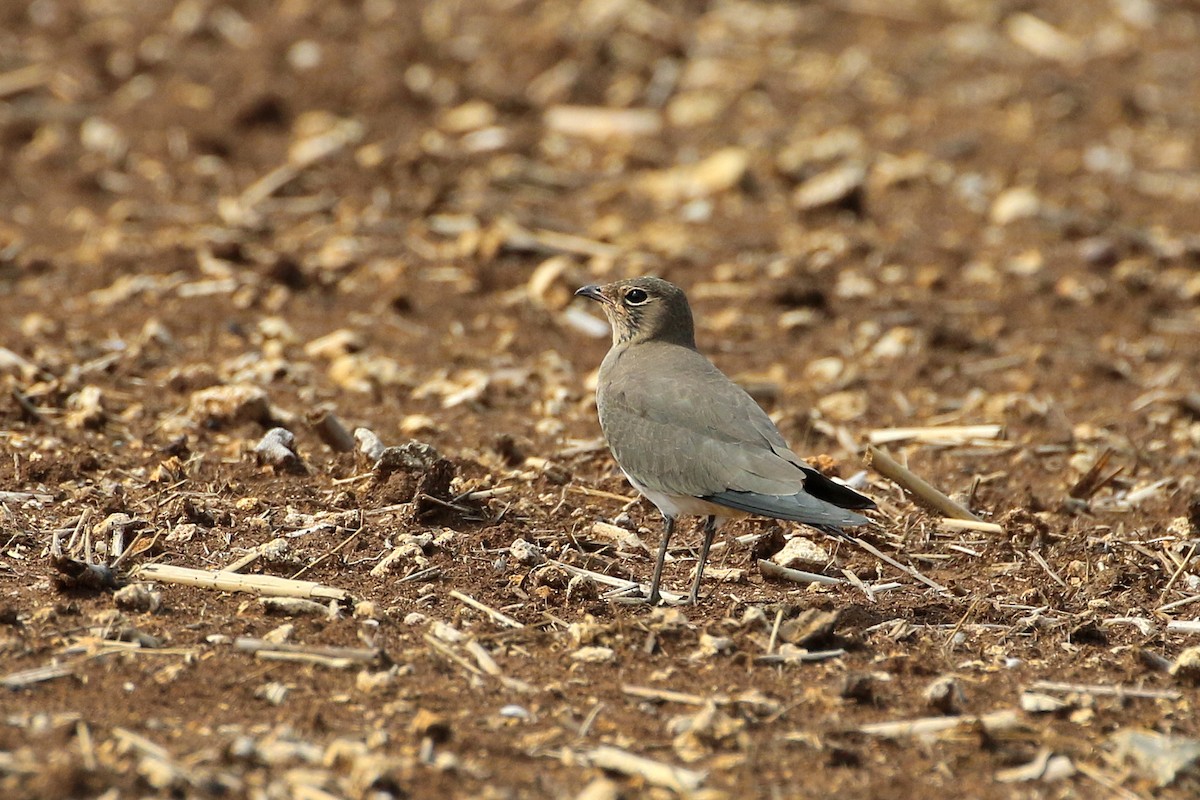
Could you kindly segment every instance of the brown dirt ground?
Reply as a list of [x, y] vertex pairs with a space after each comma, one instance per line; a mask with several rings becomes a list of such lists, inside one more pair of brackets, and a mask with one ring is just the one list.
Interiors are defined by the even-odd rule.
[[[1188, 2], [683, 2], [528, 2], [44, 0], [0, 6], [0, 489], [11, 492], [0, 510], [0, 673], [61, 664], [63, 675], [0, 693], [0, 793], [9, 798], [186, 796], [309, 797], [567, 797], [602, 775], [587, 754], [604, 744], [707, 774], [698, 796], [759, 797], [1196, 797], [1194, 774], [1164, 786], [1118, 752], [1113, 735], [1136, 729], [1200, 738], [1196, 686], [1165, 668], [1197, 640], [1167, 623], [1196, 618], [1200, 571], [1194, 561], [1200, 452], [1200, 9]], [[852, 545], [831, 543], [827, 574], [902, 585], [870, 596], [850, 583], [820, 590], [761, 577], [743, 535], [793, 533], [770, 520], [733, 524], [712, 566], [745, 570], [741, 582], [707, 581], [703, 605], [669, 612], [607, 602], [594, 585], [508, 556], [518, 537], [571, 564], [647, 580], [651, 561], [592, 532], [620, 515], [629, 489], [599, 444], [588, 381], [607, 347], [567, 303], [577, 284], [652, 271], [685, 285], [694, 300], [702, 349], [757, 394], [800, 453], [827, 454], [845, 477], [858, 471], [869, 432], [898, 426], [1003, 424], [1005, 437], [953, 445], [899, 441], [888, 446], [939, 488], [970, 502], [1005, 533], [948, 532], [885, 477], [868, 473], [882, 525], [867, 540], [951, 590], [943, 596]], [[85, 514], [102, 546], [119, 512], [141, 532], [119, 575], [153, 562], [216, 570], [270, 539], [333, 520], [244, 569], [346, 588], [355, 600], [336, 614], [275, 613], [252, 596], [160, 583], [161, 609], [118, 606], [113, 593], [65, 583], [50, 563], [50, 538]], [[451, 459], [457, 478], [442, 498], [499, 488], [459, 510], [410, 504], [418, 475], [377, 479], [363, 456], [333, 453], [304, 420], [321, 407], [395, 445], [416, 437]], [[937, 715], [924, 690], [949, 675], [964, 694], [950, 711], [972, 715], [1018, 708], [1023, 689], [1044, 680], [1156, 689], [1162, 697], [1070, 695], [1057, 713], [1020, 713], [1018, 728], [994, 733], [972, 723], [931, 739], [867, 737], [859, 725]], [[380, 648], [393, 666], [344, 667], [260, 659], [229, 644], [289, 625], [296, 645]], [[844, 656], [782, 666], [763, 663], [772, 624], [811, 609], [841, 612], [833, 632], [808, 644]], [[629, 136], [565, 132], [556, 106], [638, 107], [648, 131]], [[199, 406], [203, 390], [233, 384], [261, 388], [271, 407], [228, 420]], [[293, 430], [306, 471], [259, 466], [252, 449], [273, 420]], [[1075, 774], [1053, 780], [1000, 780], [1043, 750], [1069, 759]], [[636, 697], [627, 685], [744, 700], [704, 706]], [[670, 794], [639, 777], [613, 776], [593, 796]], [[626, 515], [654, 547], [659, 528], [653, 508], [640, 501]], [[449, 595], [457, 589], [525, 625], [507, 629]], [[684, 588], [694, 558], [683, 535], [666, 585]], [[371, 570], [411, 534], [431, 533], [378, 578]], [[1068, 493], [1105, 452], [1114, 480]], [[295, 169], [258, 196], [246, 189], [283, 164]], [[430, 645], [437, 621], [456, 627], [463, 641]], [[504, 678], [486, 673], [469, 642], [488, 650]], [[577, 660], [580, 647], [610, 647], [609, 660]]]

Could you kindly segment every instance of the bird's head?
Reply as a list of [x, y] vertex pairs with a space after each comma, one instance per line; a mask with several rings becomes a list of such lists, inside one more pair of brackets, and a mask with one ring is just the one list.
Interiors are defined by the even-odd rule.
[[601, 306], [612, 328], [614, 345], [655, 341], [669, 342], [694, 348], [694, 324], [689, 304], [683, 290], [671, 283], [658, 278], [647, 276], [622, 280], [603, 285], [591, 285], [580, 288], [574, 294], [597, 301]]

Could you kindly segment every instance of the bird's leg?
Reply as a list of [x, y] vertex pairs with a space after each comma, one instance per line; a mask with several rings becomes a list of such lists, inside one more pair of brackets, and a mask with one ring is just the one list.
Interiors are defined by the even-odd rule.
[[656, 605], [661, 599], [659, 588], [669, 542], [674, 526], [674, 517], [664, 516], [664, 530], [652, 578], [648, 599], [649, 605]]
[[695, 575], [689, 598], [689, 604], [694, 605], [698, 604], [700, 586], [704, 569], [718, 525], [716, 516], [709, 516], [704, 525], [703, 538]]

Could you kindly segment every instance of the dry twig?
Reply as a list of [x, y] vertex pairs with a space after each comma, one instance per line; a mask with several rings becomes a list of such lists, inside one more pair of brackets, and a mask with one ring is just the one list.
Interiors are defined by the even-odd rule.
[[53, 495], [35, 492], [5, 491], [0, 491], [0, 503], [23, 503], [31, 501], [44, 502], [50, 502], [54, 499]]
[[1147, 689], [1117, 685], [1113, 686], [1049, 681], [1037, 681], [1027, 686], [1028, 690], [1046, 692], [1052, 692], [1146, 699], [1180, 700], [1183, 696], [1181, 692], [1174, 690], [1165, 690]]
[[1004, 431], [1003, 425], [974, 425], [972, 426], [943, 426], [892, 428], [872, 430], [868, 435], [868, 442], [873, 445], [887, 444], [900, 441], [915, 441], [931, 444], [946, 444], [955, 445], [968, 444], [978, 440], [988, 440], [1002, 438]]
[[662, 787], [681, 793], [695, 792], [702, 785], [706, 777], [704, 773], [678, 767], [633, 754], [615, 747], [603, 746], [580, 754], [596, 767], [628, 775], [636, 775], [653, 785]]
[[[599, 584], [615, 587], [618, 592], [648, 591], [648, 587], [644, 587], [638, 582], [614, 577], [575, 566], [553, 559], [547, 559], [547, 563], [555, 565], [574, 575], [586, 577]], [[663, 590], [659, 591], [665, 603], [677, 603], [684, 599], [682, 595]]]
[[334, 659], [366, 665], [383, 666], [388, 659], [380, 648], [353, 648], [298, 644], [282, 642], [271, 642], [263, 639], [244, 637], [239, 637], [232, 642], [235, 649], [268, 657], [268, 653], [294, 654], [327, 659]]
[[75, 672], [71, 664], [50, 664], [8, 674], [0, 679], [0, 685], [7, 689], [19, 689], [33, 684], [71, 675]]
[[1123, 471], [1124, 467], [1120, 465], [1106, 475], [1102, 474], [1113, 454], [1113, 450], [1109, 448], [1103, 451], [1093, 464], [1068, 491], [1068, 496], [1081, 500], [1087, 500], [1093, 496], [1102, 488], [1107, 485]]
[[0, 99], [37, 88], [49, 82], [52, 76], [50, 69], [45, 64], [32, 64], [0, 74]]
[[946, 517], [975, 521], [981, 521], [978, 517], [924, 480], [900, 464], [885, 451], [875, 446], [869, 446], [868, 451], [871, 457], [871, 463], [879, 473], [893, 481], [920, 500]]
[[960, 531], [972, 531], [1002, 535], [1004, 531], [1003, 527], [996, 523], [974, 520], [967, 520], [948, 517], [943, 517], [938, 526], [940, 530], [951, 532]]
[[903, 564], [888, 556], [861, 538], [855, 537], [845, 537], [863, 549], [897, 569], [921, 582], [940, 593], [947, 595], [951, 594], [950, 590], [925, 576], [913, 567]]
[[962, 716], [954, 717], [940, 716], [901, 721], [894, 721], [866, 724], [857, 729], [864, 734], [889, 738], [900, 738], [914, 736], [927, 736], [966, 727], [978, 725], [989, 733], [995, 733], [1016, 728], [1020, 725], [1020, 713], [1015, 710], [1003, 710], [977, 716]]
[[265, 596], [330, 599], [347, 602], [351, 597], [348, 591], [314, 582], [291, 580], [275, 576], [259, 575], [245, 575], [222, 571], [210, 571], [159, 564], [144, 564], [134, 571], [134, 576], [143, 580], [190, 586], [220, 591], [244, 592]]
[[771, 653], [757, 656], [753, 659], [756, 663], [773, 664], [801, 663], [828, 660], [846, 655], [846, 650], [839, 648], [830, 650], [817, 651], [797, 650], [790, 652]]
[[456, 590], [451, 590], [450, 596], [471, 607], [484, 613], [500, 624], [512, 628], [525, 628], [524, 624], [481, 602], [467, 595]]
[[717, 698], [703, 696], [664, 689], [659, 689], [651, 687], [644, 687], [626, 684], [621, 687], [623, 693], [641, 699], [659, 702], [670, 702], [688, 705], [702, 706], [711, 701], [720, 702]]
[[844, 583], [844, 579], [820, 574], [812, 573], [782, 566], [773, 562], [764, 559], [760, 559], [756, 562], [761, 572], [764, 576], [782, 579], [804, 584], [815, 583], [830, 585], [838, 585]]

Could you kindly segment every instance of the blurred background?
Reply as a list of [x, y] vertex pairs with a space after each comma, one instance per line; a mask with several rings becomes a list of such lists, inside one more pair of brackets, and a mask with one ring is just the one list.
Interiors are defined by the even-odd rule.
[[[1037, 440], [1074, 441], [1078, 432], [1127, 450], [1164, 424], [1186, 440], [1191, 417], [1176, 402], [1196, 389], [1199, 278], [1197, 124], [1200, 93], [1200, 13], [1193, 3], [1137, 0], [1079, 3], [907, 2], [433, 2], [144, 2], [36, 0], [0, 10], [0, 282], [5, 338], [49, 364], [100, 357], [104, 341], [137, 335], [151, 319], [210, 369], [197, 379], [151, 365], [140, 379], [188, 386], [304, 370], [309, 393], [359, 392], [363, 417], [413, 408], [454, 446], [472, 446], [496, 421], [436, 418], [447, 395], [510, 409], [518, 433], [557, 443], [572, 420], [561, 403], [588, 402], [581, 383], [604, 351], [604, 327], [570, 296], [579, 284], [652, 271], [685, 285], [699, 310], [702, 346], [778, 411], [789, 436], [819, 437], [838, 425], [877, 426], [960, 419], [1038, 428]], [[341, 329], [345, 340], [304, 352], [297, 346]], [[79, 386], [56, 386], [57, 406]]]

